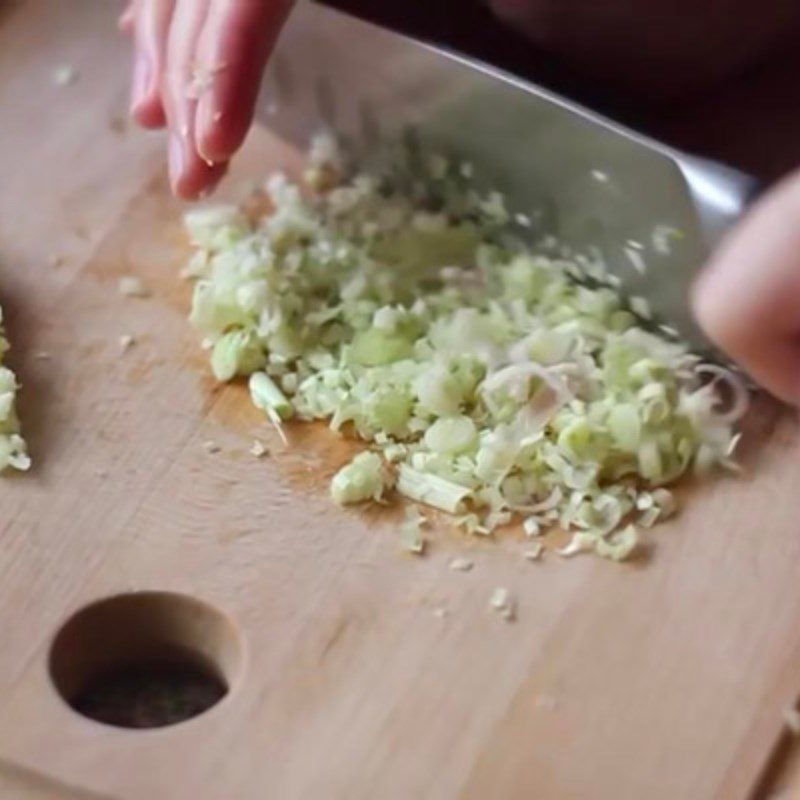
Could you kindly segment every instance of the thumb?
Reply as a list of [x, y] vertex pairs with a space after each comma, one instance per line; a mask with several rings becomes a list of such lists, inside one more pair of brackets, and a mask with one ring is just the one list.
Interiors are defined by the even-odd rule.
[[790, 403], [800, 405], [800, 169], [783, 181], [760, 201], [724, 241], [695, 284], [692, 299], [694, 311], [699, 323], [711, 340], [741, 365], [750, 376], [778, 397]]

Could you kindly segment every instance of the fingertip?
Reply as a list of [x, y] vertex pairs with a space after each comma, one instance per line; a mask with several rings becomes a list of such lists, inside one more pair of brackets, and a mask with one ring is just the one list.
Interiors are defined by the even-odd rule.
[[242, 115], [224, 111], [220, 106], [213, 101], [213, 97], [209, 95], [200, 99], [197, 111], [197, 132], [196, 139], [198, 152], [206, 159], [215, 162], [229, 160], [241, 146], [246, 136], [250, 123], [249, 118], [243, 119]]
[[151, 130], [164, 128], [166, 124], [166, 116], [160, 98], [145, 98], [131, 105], [130, 116], [140, 127]]
[[125, 34], [130, 34], [133, 32], [135, 23], [135, 13], [133, 5], [129, 4], [118, 19], [118, 29]]
[[732, 285], [727, 263], [711, 263], [700, 275], [691, 288], [690, 303], [694, 316], [702, 331], [712, 344], [741, 366], [750, 377], [777, 398], [789, 404], [800, 405], [800, 339], [782, 328], [775, 320], [780, 318], [765, 311], [757, 304], [753, 306], [737, 292], [737, 287]]
[[207, 173], [202, 176], [184, 176], [171, 181], [171, 187], [174, 195], [181, 200], [192, 202], [202, 200], [212, 193], [227, 172], [227, 165], [214, 165], [213, 169], [209, 168]]
[[190, 201], [200, 199], [210, 193], [224, 176], [228, 168], [228, 162], [210, 163], [206, 162], [194, 152], [187, 140], [183, 140], [175, 136], [171, 136], [169, 144], [169, 168], [171, 188], [175, 196], [181, 199]]

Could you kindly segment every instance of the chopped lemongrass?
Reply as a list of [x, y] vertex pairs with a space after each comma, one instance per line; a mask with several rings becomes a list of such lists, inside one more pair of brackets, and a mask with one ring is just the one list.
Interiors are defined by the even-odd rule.
[[399, 493], [408, 498], [452, 514], [458, 513], [462, 510], [464, 502], [470, 495], [470, 490], [462, 486], [430, 473], [422, 472], [406, 464], [401, 464], [397, 481], [396, 488]]
[[134, 345], [136, 340], [134, 336], [129, 334], [124, 334], [119, 337], [119, 345], [120, 349], [123, 353], [130, 349]]
[[526, 560], [532, 561], [539, 560], [544, 550], [544, 546], [540, 543], [537, 542], [523, 551], [523, 555]]
[[647, 267], [645, 262], [638, 249], [629, 246], [623, 249], [625, 253], [635, 270], [638, 274], [643, 275], [646, 273]]
[[465, 558], [455, 558], [449, 563], [449, 568], [454, 571], [467, 572], [473, 569], [474, 562]]
[[[647, 528], [674, 514], [675, 502], [667, 488], [688, 473], [734, 469], [735, 427], [749, 401], [746, 385], [734, 372], [702, 363], [672, 331], [646, 325], [651, 310], [643, 298], [625, 298], [597, 246], [578, 252], [550, 233], [527, 245], [520, 231], [533, 221], [510, 207], [498, 191], [479, 191], [469, 166], [410, 148], [377, 172], [354, 172], [333, 138], [326, 134], [313, 144], [306, 187], [278, 174], [266, 182], [264, 210], [215, 205], [190, 211], [185, 220], [194, 251], [186, 273], [194, 282], [191, 320], [210, 353], [213, 372], [221, 380], [250, 375], [250, 393], [286, 442], [283, 420], [326, 420], [331, 430], [370, 443], [375, 490], [379, 465], [381, 491], [366, 493], [366, 500], [381, 496], [396, 471], [398, 494], [457, 516], [455, 524], [471, 534], [487, 535], [519, 517], [529, 537], [561, 525], [574, 536], [561, 555], [589, 551], [610, 559], [626, 558], [637, 544], [633, 522]], [[623, 240], [618, 244], [638, 271], [672, 232], [654, 230], [653, 241]], [[594, 180], [609, 181], [607, 173], [595, 169]], [[353, 482], [343, 494], [360, 494]]]
[[30, 468], [31, 460], [27, 451], [26, 443], [21, 435], [19, 420], [16, 409], [16, 399], [18, 384], [14, 373], [2, 364], [3, 358], [10, 345], [4, 335], [2, 307], [0, 309], [0, 473], [9, 468], [24, 471]]
[[257, 458], [261, 458], [269, 454], [269, 450], [260, 439], [254, 439], [249, 451], [253, 456]]
[[219, 444], [214, 441], [209, 439], [210, 440], [205, 440], [202, 444], [203, 449], [210, 454], [215, 454], [220, 452], [221, 448]]
[[523, 530], [527, 536], [533, 537], [541, 535], [542, 531], [540, 523], [538, 519], [534, 517], [527, 517], [523, 523]]
[[426, 518], [415, 507], [411, 507], [406, 510], [405, 520], [401, 524], [401, 539], [404, 549], [409, 552], [416, 555], [423, 555], [425, 551], [427, 542], [422, 533], [422, 528], [427, 522]]
[[334, 501], [340, 505], [354, 504], [370, 500], [380, 500], [390, 481], [383, 467], [380, 456], [371, 452], [364, 452], [355, 456], [352, 460], [338, 471], [331, 482], [331, 495]]
[[249, 378], [249, 389], [254, 405], [263, 411], [271, 415], [276, 415], [281, 420], [286, 420], [292, 417], [293, 411], [291, 403], [271, 378], [264, 372], [254, 372]]
[[516, 616], [516, 603], [514, 597], [508, 589], [503, 587], [499, 587], [494, 589], [490, 597], [489, 604], [491, 609], [498, 613], [502, 618], [509, 622], [514, 620]]

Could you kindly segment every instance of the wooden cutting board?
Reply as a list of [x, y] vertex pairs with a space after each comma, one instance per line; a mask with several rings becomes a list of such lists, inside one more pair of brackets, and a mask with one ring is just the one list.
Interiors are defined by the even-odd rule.
[[[115, 5], [97, 0], [74, 4], [30, 0], [0, 10], [0, 291], [14, 348], [12, 362], [24, 384], [20, 409], [36, 466], [30, 474], [0, 479], [0, 796], [12, 798], [102, 798], [192, 800], [287, 798], [596, 798], [665, 800], [750, 797], [782, 737], [782, 715], [800, 692], [800, 445], [795, 419], [762, 402], [748, 421], [744, 476], [686, 490], [684, 512], [655, 533], [645, 557], [622, 566], [587, 558], [524, 561], [518, 535], [489, 544], [438, 531], [424, 559], [402, 553], [393, 515], [338, 511], [326, 497], [327, 480], [349, 448], [318, 429], [291, 430], [288, 449], [252, 407], [242, 386], [215, 387], [186, 316], [190, 289], [177, 275], [187, 251], [180, 224], [180, 205], [168, 197], [159, 139], [125, 129], [127, 55], [114, 34]], [[159, 730], [129, 731], [93, 723], [70, 710], [55, 690], [47, 664], [54, 635], [75, 611], [100, 598], [149, 591], [185, 595], [206, 605], [159, 594], [150, 628], [190, 636], [227, 670], [231, 692], [218, 706], [191, 721]], [[245, 179], [297, 162], [294, 150], [256, 129], [225, 188], [236, 195]], [[493, 587], [508, 587], [518, 599], [517, 620], [509, 624], [486, 608]], [[137, 273], [153, 293], [147, 300], [120, 297], [118, 278]], [[54, 87], [51, 73], [61, 62], [76, 65], [80, 78], [72, 87]], [[105, 628], [99, 655], [112, 652], [130, 617]], [[272, 456], [257, 460], [248, 451], [255, 436], [267, 443]], [[455, 554], [475, 561], [468, 574], [448, 568]], [[121, 354], [121, 335], [135, 335], [136, 345]]]

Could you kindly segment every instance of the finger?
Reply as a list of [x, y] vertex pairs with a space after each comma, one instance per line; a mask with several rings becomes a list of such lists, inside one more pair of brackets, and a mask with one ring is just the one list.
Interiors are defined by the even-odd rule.
[[196, 50], [199, 37], [206, 18], [210, 0], [177, 0], [169, 34], [167, 54], [168, 68], [163, 89], [169, 132], [169, 168], [172, 190], [176, 195], [185, 199], [194, 199], [202, 193], [215, 185], [225, 172], [226, 166], [224, 162], [212, 163], [201, 158], [196, 149], [194, 134], [197, 95], [207, 77], [196, 60]]
[[130, 1], [118, 20], [118, 27], [120, 31], [126, 34], [130, 34], [133, 32], [135, 19], [135, 12], [134, 3]]
[[251, 124], [264, 67], [292, 4], [289, 0], [213, 0], [200, 40], [198, 54], [200, 62], [214, 72], [212, 83], [200, 98], [197, 119], [197, 150], [213, 160], [229, 159], [241, 145]]
[[698, 321], [711, 339], [744, 367], [751, 376], [781, 399], [796, 404], [800, 403], [800, 177], [799, 170], [783, 182], [760, 202], [723, 244], [694, 287], [693, 304]]
[[131, 115], [141, 126], [148, 128], [160, 128], [165, 124], [165, 116], [161, 93], [161, 87], [166, 66], [166, 54], [167, 40], [176, 0], [137, 0], [135, 7], [134, 33], [135, 49], [134, 73], [131, 106]]

